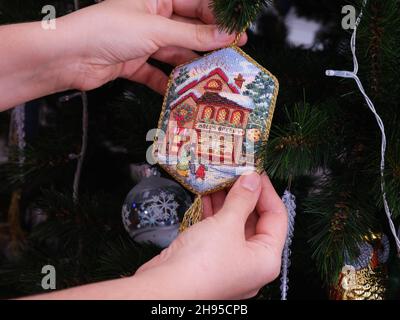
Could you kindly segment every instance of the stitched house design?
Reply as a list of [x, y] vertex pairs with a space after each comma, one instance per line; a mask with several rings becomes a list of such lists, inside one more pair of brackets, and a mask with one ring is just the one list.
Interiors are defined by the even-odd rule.
[[277, 79], [267, 70], [237, 47], [226, 47], [175, 68], [171, 75], [167, 92], [164, 98], [162, 110], [151, 151], [153, 156], [152, 160], [156, 162], [167, 172], [190, 191], [202, 195], [210, 193], [230, 185], [241, 175], [249, 171], [262, 169], [262, 156], [257, 150], [263, 146], [268, 137], [279, 86]]
[[[207, 74], [184, 85], [178, 89], [178, 98], [170, 104], [170, 112], [166, 137], [169, 141], [166, 149], [170, 157], [182, 158], [182, 153], [187, 153], [192, 157], [196, 155], [200, 162], [215, 164], [227, 164], [237, 166], [247, 157], [247, 161], [252, 161], [253, 153], [243, 154], [243, 141], [246, 135], [246, 129], [251, 111], [255, 108], [251, 98], [240, 94], [244, 81], [242, 74], [238, 73], [232, 81], [221, 68], [216, 68]], [[193, 143], [192, 134], [196, 135], [197, 143]]]

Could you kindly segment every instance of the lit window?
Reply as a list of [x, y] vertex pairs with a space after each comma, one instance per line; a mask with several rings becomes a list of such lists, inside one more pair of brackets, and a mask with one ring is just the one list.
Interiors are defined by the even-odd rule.
[[228, 116], [228, 110], [224, 108], [218, 111], [217, 120], [220, 123], [222, 123], [226, 121]]
[[243, 113], [240, 111], [236, 111], [232, 114], [231, 123], [234, 125], [238, 125], [242, 124], [243, 118]]
[[218, 90], [218, 91], [222, 89], [222, 83], [221, 81], [216, 79], [213, 79], [211, 80], [206, 84], [205, 89], [214, 90]]
[[205, 107], [203, 113], [203, 117], [202, 115], [203, 120], [209, 120], [213, 117], [214, 109], [213, 107]]

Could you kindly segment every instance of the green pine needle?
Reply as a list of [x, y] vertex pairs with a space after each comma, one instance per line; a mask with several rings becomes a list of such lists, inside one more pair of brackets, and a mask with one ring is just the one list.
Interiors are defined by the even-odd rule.
[[370, 233], [377, 222], [375, 217], [376, 209], [371, 198], [367, 196], [368, 184], [365, 182], [360, 182], [356, 184], [354, 181], [359, 181], [360, 177], [354, 177], [353, 172], [345, 172], [342, 176], [336, 177], [328, 175], [323, 178], [326, 181], [318, 184], [318, 189], [308, 196], [305, 202], [305, 212], [312, 216], [312, 221], [309, 227], [312, 235], [309, 239], [309, 242], [313, 251], [313, 257], [322, 278], [327, 285], [335, 284], [340, 273], [341, 268], [344, 266], [346, 255], [351, 259], [356, 258], [359, 254], [358, 246], [363, 240]]
[[210, 7], [213, 11], [217, 21], [217, 23], [221, 29], [227, 31], [228, 33], [241, 32], [243, 31], [254, 21], [264, 5], [271, 3], [267, 0], [214, 0], [210, 3]]
[[264, 156], [265, 160], [265, 167], [268, 173], [271, 177], [288, 180], [290, 176], [294, 178], [310, 174], [319, 167], [324, 167], [331, 153], [329, 134], [330, 130], [328, 115], [324, 109], [316, 106], [312, 106], [308, 104], [296, 104], [292, 107], [284, 107], [286, 119], [284, 124], [274, 124], [271, 132], [271, 136], [267, 144]]

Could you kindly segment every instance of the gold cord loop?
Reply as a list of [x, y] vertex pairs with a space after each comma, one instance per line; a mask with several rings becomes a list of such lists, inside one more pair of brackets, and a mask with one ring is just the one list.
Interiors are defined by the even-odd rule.
[[232, 42], [232, 46], [237, 46], [244, 32], [240, 32], [239, 34], [238, 32], [233, 43]]

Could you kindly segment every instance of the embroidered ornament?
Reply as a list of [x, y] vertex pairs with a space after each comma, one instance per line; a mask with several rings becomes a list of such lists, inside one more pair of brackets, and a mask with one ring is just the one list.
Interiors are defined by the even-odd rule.
[[193, 205], [186, 213], [181, 225], [181, 231], [199, 221], [202, 214], [201, 196], [206, 195], [231, 186], [240, 175], [249, 171], [262, 172], [262, 159], [257, 150], [264, 145], [268, 137], [278, 92], [278, 81], [274, 76], [235, 45], [232, 45], [176, 68], [171, 75], [159, 122], [159, 133], [156, 137], [153, 150], [155, 158], [159, 165], [185, 187], [197, 196]]

